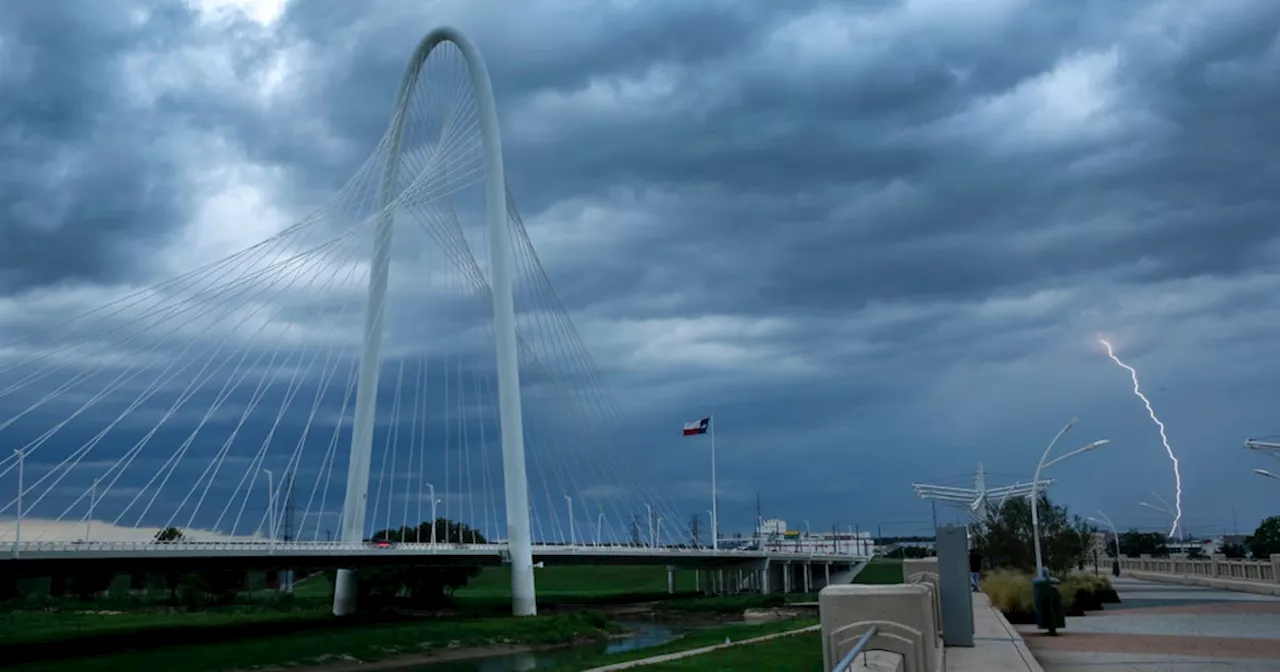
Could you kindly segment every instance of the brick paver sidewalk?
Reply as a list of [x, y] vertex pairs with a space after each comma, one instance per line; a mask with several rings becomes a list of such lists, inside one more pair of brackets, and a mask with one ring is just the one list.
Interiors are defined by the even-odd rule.
[[1018, 626], [1029, 648], [1047, 672], [1107, 672], [1112, 670], [1134, 672], [1210, 670], [1236, 672], [1280, 670], [1280, 598], [1257, 595], [1248, 596], [1207, 588], [1165, 585], [1120, 578], [1114, 582], [1123, 604], [1107, 606], [1107, 610], [1068, 620], [1067, 628], [1056, 638], [1041, 634], [1033, 626]]

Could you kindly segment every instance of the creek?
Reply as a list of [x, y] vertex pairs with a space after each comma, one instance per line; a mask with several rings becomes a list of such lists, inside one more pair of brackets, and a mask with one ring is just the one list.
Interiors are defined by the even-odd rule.
[[630, 651], [664, 644], [686, 632], [708, 626], [660, 623], [651, 621], [621, 621], [620, 625], [627, 631], [627, 635], [603, 642], [529, 652], [507, 653], [498, 655], [435, 663], [429, 663], [405, 669], [427, 672], [520, 672], [566, 666], [603, 654]]

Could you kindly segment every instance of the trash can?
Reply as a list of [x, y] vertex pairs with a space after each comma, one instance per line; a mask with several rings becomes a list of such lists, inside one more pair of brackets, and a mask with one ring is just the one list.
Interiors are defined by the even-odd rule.
[[1065, 628], [1065, 611], [1060, 593], [1056, 586], [1061, 581], [1048, 576], [1047, 570], [1041, 569], [1040, 575], [1033, 580], [1033, 601], [1036, 614], [1037, 627], [1048, 631], [1048, 635], [1056, 635], [1057, 628]]

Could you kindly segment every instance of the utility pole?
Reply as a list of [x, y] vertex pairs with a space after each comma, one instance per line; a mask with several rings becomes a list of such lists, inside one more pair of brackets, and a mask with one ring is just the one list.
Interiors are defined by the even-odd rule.
[[[286, 498], [284, 511], [283, 530], [283, 541], [287, 543], [293, 540], [292, 528], [294, 507], [294, 474], [290, 473], [286, 473]], [[293, 568], [285, 571], [284, 582], [284, 588], [286, 593], [292, 593], [295, 575]]]
[[294, 507], [294, 493], [293, 489], [294, 481], [294, 474], [287, 474], [286, 489], [286, 498], [283, 523], [283, 541], [288, 542], [293, 539], [292, 532], [292, 526]]
[[700, 516], [695, 513], [692, 517], [690, 526], [691, 542], [694, 548], [701, 548], [699, 525], [700, 520]]

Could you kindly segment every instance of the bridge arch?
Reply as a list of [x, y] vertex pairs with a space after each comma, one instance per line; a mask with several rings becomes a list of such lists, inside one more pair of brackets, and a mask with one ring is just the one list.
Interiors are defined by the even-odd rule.
[[[369, 296], [358, 377], [346, 495], [343, 510], [342, 541], [356, 543], [362, 541], [369, 484], [384, 315], [389, 272], [394, 210], [388, 207], [394, 200], [406, 114], [422, 68], [437, 46], [447, 42], [455, 46], [465, 60], [476, 102], [485, 171], [486, 218], [489, 230], [500, 433], [502, 446], [508, 553], [512, 571], [513, 615], [536, 615], [529, 507], [514, 311], [512, 255], [501, 144], [495, 100], [487, 68], [477, 47], [464, 33], [448, 25], [431, 30], [417, 46], [402, 77], [391, 122], [387, 162], [383, 170], [379, 192], [381, 211], [377, 225], [370, 273]], [[339, 570], [332, 612], [341, 615], [354, 612], [356, 595], [354, 571]]]

